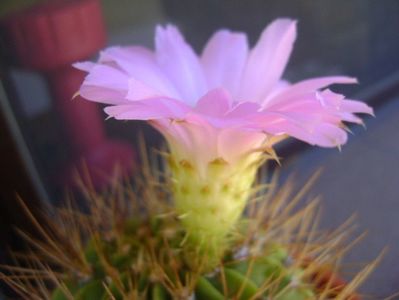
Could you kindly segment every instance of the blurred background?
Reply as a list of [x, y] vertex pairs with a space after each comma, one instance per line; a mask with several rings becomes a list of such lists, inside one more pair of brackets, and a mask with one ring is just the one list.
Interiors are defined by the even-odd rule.
[[[71, 99], [83, 77], [81, 73], [71, 69], [70, 64], [76, 60], [95, 59], [100, 49], [108, 45], [142, 44], [152, 48], [155, 24], [175, 23], [198, 53], [214, 31], [223, 27], [246, 32], [252, 45], [266, 24], [278, 17], [290, 17], [298, 20], [299, 31], [293, 54], [284, 77], [291, 81], [317, 76], [343, 74], [358, 77], [360, 85], [333, 88], [351, 98], [366, 101], [375, 108], [376, 118], [365, 118], [366, 131], [363, 127], [350, 127], [354, 133], [342, 150], [313, 148], [300, 142], [291, 141], [280, 146], [279, 153], [282, 158], [281, 181], [295, 172], [299, 188], [316, 170], [323, 168], [323, 173], [312, 190], [313, 195], [322, 195], [323, 216], [322, 227], [327, 230], [337, 227], [356, 212], [360, 231], [368, 231], [368, 235], [348, 258], [348, 264], [364, 263], [376, 257], [386, 245], [389, 249], [388, 254], [364, 287], [364, 292], [371, 295], [373, 299], [379, 299], [399, 291], [399, 44], [399, 1], [345, 0], [294, 1], [282, 0], [116, 0], [51, 0], [1, 0], [0, 7], [0, 260], [4, 260], [5, 248], [22, 246], [11, 230], [13, 226], [28, 227], [15, 200], [18, 193], [34, 211], [45, 203], [57, 203], [62, 201], [65, 190], [73, 187], [74, 170], [89, 171], [97, 188], [104, 188], [115, 164], [122, 165], [121, 170], [128, 172], [137, 164], [137, 136], [143, 131], [148, 145], [158, 147], [163, 141], [151, 128], [136, 122], [119, 122], [105, 119], [100, 106], [82, 104], [79, 99]], [[86, 161], [85, 167], [80, 166], [82, 159]]]

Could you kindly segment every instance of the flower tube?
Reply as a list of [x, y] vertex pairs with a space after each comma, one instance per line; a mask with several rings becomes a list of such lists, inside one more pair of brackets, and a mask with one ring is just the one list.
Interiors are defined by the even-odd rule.
[[334, 84], [356, 84], [356, 79], [344, 76], [318, 77], [291, 84], [281, 78], [291, 53], [296, 36], [296, 21], [288, 19], [278, 19], [265, 28], [255, 46], [250, 50], [245, 33], [220, 30], [211, 37], [199, 57], [188, 44], [177, 28], [171, 25], [156, 27], [154, 51], [139, 46], [113, 47], [103, 50], [97, 63], [88, 62], [78, 63], [74, 66], [88, 73], [79, 91], [84, 99], [109, 104], [104, 110], [109, 116], [119, 120], [145, 120], [162, 133], [169, 144], [174, 198], [176, 209], [187, 231], [189, 241], [198, 248], [217, 255], [223, 251], [228, 233], [233, 229], [245, 206], [258, 168], [264, 159], [273, 156], [273, 145], [284, 138], [290, 136], [314, 145], [325, 147], [336, 147], [346, 143], [347, 135], [343, 122], [362, 123], [361, 119], [354, 113], [373, 113], [370, 107], [358, 101], [350, 100], [325, 88]]

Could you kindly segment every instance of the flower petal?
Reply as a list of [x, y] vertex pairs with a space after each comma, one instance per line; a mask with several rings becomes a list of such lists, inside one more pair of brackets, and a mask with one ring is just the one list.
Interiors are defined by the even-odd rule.
[[150, 98], [157, 98], [162, 97], [162, 93], [161, 93], [153, 88], [150, 87], [144, 83], [135, 79], [136, 78], [130, 78], [129, 81], [129, 88], [128, 93], [126, 97], [128, 100], [135, 101], [142, 100]]
[[248, 47], [245, 34], [222, 30], [214, 34], [203, 51], [201, 61], [174, 26], [158, 27], [156, 33], [156, 53], [142, 47], [113, 47], [102, 52], [98, 63], [79, 63], [74, 66], [89, 73], [79, 91], [86, 99], [115, 105], [104, 109], [110, 116], [119, 119], [147, 120], [165, 136], [173, 152], [182, 159], [186, 158], [205, 169], [210, 160], [221, 158], [233, 162], [263, 143], [265, 138], [270, 139], [288, 135], [309, 143], [325, 147], [337, 146], [346, 142], [347, 134], [341, 122], [362, 123], [356, 113], [373, 113], [372, 109], [366, 104], [350, 100], [325, 88], [332, 84], [356, 83], [356, 79], [343, 76], [314, 78], [291, 85], [280, 78], [290, 55], [296, 35], [295, 20], [281, 19], [274, 22], [264, 30], [258, 42], [247, 58]]
[[184, 39], [176, 27], [168, 25], [165, 28], [158, 26], [156, 30], [155, 47], [156, 45], [156, 55], [157, 61], [163, 71], [173, 83], [182, 97], [182, 100], [193, 106], [198, 99], [206, 93], [207, 89], [205, 78], [198, 58], [192, 49], [184, 40]]
[[133, 77], [147, 86], [162, 93], [165, 96], [171, 97], [179, 100], [181, 97], [173, 85], [168, 78], [162, 71], [157, 63], [154, 53], [146, 48], [137, 46], [131, 46], [129, 47], [111, 47], [102, 52], [100, 58], [100, 62], [105, 63], [114, 63], [130, 77]]
[[365, 103], [359, 101], [353, 100], [343, 100], [341, 106], [341, 110], [346, 111], [352, 113], [364, 113], [372, 115], [374, 115], [373, 109]]
[[260, 109], [260, 105], [256, 103], [252, 102], [239, 102], [227, 115], [228, 118], [243, 118], [251, 116], [252, 114], [256, 114], [259, 110]]
[[84, 98], [91, 101], [107, 104], [111, 104], [115, 105], [127, 103], [129, 102], [126, 99], [126, 92], [99, 86], [87, 85], [82, 85], [79, 91], [79, 95]]
[[237, 95], [238, 90], [244, 66], [247, 58], [248, 50], [248, 44], [246, 35], [242, 33], [233, 33], [228, 30], [220, 30], [213, 35], [208, 42], [203, 51], [201, 59], [209, 89], [222, 87], [227, 89], [231, 93], [233, 97]]
[[[86, 77], [79, 91], [81, 96], [89, 100], [109, 104], [118, 104], [126, 102], [125, 96], [126, 97], [128, 90], [128, 76], [119, 70], [107, 65], [99, 64], [90, 65], [90, 71]], [[80, 63], [77, 67], [82, 67]], [[82, 68], [84, 68], [89, 65], [87, 65]]]
[[217, 144], [218, 146], [217, 139], [219, 130], [215, 128], [203, 119], [191, 114], [190, 120], [186, 120], [179, 122], [171, 122], [165, 119], [153, 121], [152, 125], [162, 133], [167, 140], [173, 154], [179, 159], [188, 161], [196, 166], [199, 176], [204, 176], [206, 173], [207, 164], [218, 157]]
[[311, 144], [323, 147], [338, 147], [346, 143], [348, 136], [346, 131], [341, 128], [329, 123], [322, 123], [317, 126], [312, 133], [312, 140]]
[[244, 156], [248, 155], [254, 150], [261, 147], [266, 138], [266, 134], [262, 132], [251, 130], [247, 130], [240, 128], [226, 128], [220, 132], [218, 139], [218, 148], [219, 156], [228, 162], [233, 163], [238, 160]]
[[332, 76], [330, 77], [319, 77], [301, 81], [292, 85], [287, 88], [281, 90], [281, 92], [266, 97], [263, 103], [263, 107], [269, 107], [273, 105], [282, 101], [287, 101], [298, 95], [316, 91], [330, 85], [337, 84], [352, 84], [357, 83], [357, 79], [355, 78], [344, 76]]
[[89, 62], [91, 61], [87, 61], [83, 62], [77, 62], [72, 65], [75, 68], [86, 72], [90, 72], [96, 64], [97, 63]]
[[278, 19], [272, 23], [263, 31], [259, 40], [255, 46], [251, 51], [244, 72], [243, 79], [239, 95], [240, 100], [254, 101], [259, 102], [266, 97], [281, 77], [290, 56], [296, 36], [296, 21], [288, 19]]
[[118, 105], [106, 107], [104, 110], [109, 116], [119, 120], [150, 120], [167, 118], [172, 119], [184, 119], [185, 116], [190, 109], [189, 107], [180, 101], [168, 98], [154, 98], [152, 99], [147, 99], [145, 100], [132, 102], [128, 104]]
[[209, 92], [198, 101], [195, 108], [195, 112], [209, 116], [214, 117], [221, 117], [225, 115], [229, 110], [232, 104], [232, 100], [230, 94], [226, 90], [218, 88], [220, 89], [215, 89]]

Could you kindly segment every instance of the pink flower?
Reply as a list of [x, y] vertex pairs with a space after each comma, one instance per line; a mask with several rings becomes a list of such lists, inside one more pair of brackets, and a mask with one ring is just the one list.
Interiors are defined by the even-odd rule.
[[254, 48], [249, 50], [246, 34], [222, 30], [213, 35], [199, 57], [185, 41], [178, 29], [170, 25], [156, 28], [155, 52], [139, 46], [127, 47], [112, 47], [103, 51], [97, 63], [79, 63], [74, 66], [89, 73], [80, 88], [80, 95], [89, 100], [109, 104], [104, 110], [111, 117], [123, 120], [146, 120], [167, 138], [171, 153], [169, 162], [174, 205], [187, 234], [187, 241], [206, 255], [209, 265], [213, 267], [228, 244], [228, 234], [236, 225], [250, 196], [257, 169], [263, 157], [262, 151], [272, 152], [273, 144], [289, 135], [314, 145], [329, 147], [339, 146], [347, 141], [347, 135], [343, 122], [362, 123], [355, 113], [372, 113], [372, 109], [363, 103], [345, 98], [325, 88], [333, 84], [356, 84], [356, 79], [342, 76], [314, 78], [292, 84], [281, 79], [296, 37], [296, 22], [288, 19], [278, 19], [266, 28]]
[[372, 109], [364, 103], [352, 100], [346, 100], [343, 96], [324, 88], [333, 84], [355, 84], [357, 79], [341, 76], [312, 78], [292, 85], [281, 78], [296, 39], [296, 22], [288, 19], [277, 19], [264, 30], [255, 46], [249, 50], [246, 34], [224, 30], [218, 31], [211, 37], [200, 56], [195, 53], [176, 27], [169, 25], [165, 27], [157, 26], [154, 51], [138, 46], [108, 48], [102, 52], [97, 63], [85, 62], [74, 66], [89, 73], [80, 89], [80, 95], [89, 100], [109, 104], [104, 110], [111, 117], [123, 120], [147, 120], [166, 137], [173, 154], [198, 166], [220, 159], [229, 162], [235, 162], [252, 151], [265, 146], [271, 147], [275, 141], [287, 136], [291, 136], [311, 144], [326, 147], [335, 147], [345, 143], [348, 135], [342, 122], [362, 123], [355, 113], [372, 114]]

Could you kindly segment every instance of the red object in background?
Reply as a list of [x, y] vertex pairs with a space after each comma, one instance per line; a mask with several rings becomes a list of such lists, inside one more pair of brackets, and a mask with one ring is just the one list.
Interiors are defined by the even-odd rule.
[[103, 126], [103, 119], [96, 104], [87, 101], [83, 101], [78, 97], [72, 100], [72, 97], [78, 89], [85, 75], [71, 66], [73, 62], [83, 60], [96, 53], [105, 45], [105, 32], [99, 0], [65, 0], [59, 1], [53, 0], [13, 15], [3, 22], [7, 37], [6, 36], [7, 45], [15, 60], [16, 64], [23, 68], [41, 72], [46, 78], [57, 108], [64, 122], [66, 131], [73, 146], [74, 158], [63, 173], [62, 179], [63, 183], [72, 184], [75, 179], [75, 169], [82, 172], [83, 167], [88, 170], [92, 181], [96, 188], [101, 188], [107, 185], [112, 173], [117, 165], [123, 173], [130, 171], [134, 161], [132, 148], [125, 143], [110, 140], [106, 138]]

